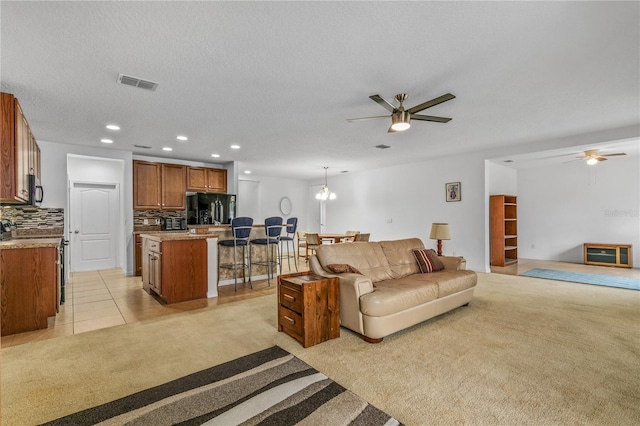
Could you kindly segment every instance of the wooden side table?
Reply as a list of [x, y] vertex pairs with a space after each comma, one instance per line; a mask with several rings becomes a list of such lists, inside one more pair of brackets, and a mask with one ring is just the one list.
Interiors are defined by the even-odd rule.
[[322, 277], [309, 272], [302, 272], [278, 276], [278, 331], [283, 331], [295, 339], [306, 348], [314, 345], [340, 336], [339, 293], [339, 279]]

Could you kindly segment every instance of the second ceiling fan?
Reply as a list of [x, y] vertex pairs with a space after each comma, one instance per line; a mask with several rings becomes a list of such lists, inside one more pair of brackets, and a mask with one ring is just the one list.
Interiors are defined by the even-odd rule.
[[417, 113], [426, 109], [455, 98], [454, 94], [448, 93], [408, 109], [404, 108], [403, 103], [408, 98], [407, 94], [402, 93], [395, 96], [395, 100], [400, 104], [397, 107], [377, 94], [369, 97], [371, 99], [389, 111], [392, 115], [377, 116], [347, 119], [348, 122], [374, 119], [391, 118], [392, 123], [387, 132], [395, 132], [407, 130], [410, 126], [411, 120], [428, 121], [445, 123], [451, 120], [451, 118], [433, 116], [418, 114]]

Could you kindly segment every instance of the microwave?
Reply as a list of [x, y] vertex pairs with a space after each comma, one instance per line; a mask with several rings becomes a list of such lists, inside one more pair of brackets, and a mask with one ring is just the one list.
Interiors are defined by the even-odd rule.
[[43, 200], [44, 192], [42, 187], [40, 181], [36, 175], [29, 174], [29, 197], [28, 204], [34, 206], [39, 205]]

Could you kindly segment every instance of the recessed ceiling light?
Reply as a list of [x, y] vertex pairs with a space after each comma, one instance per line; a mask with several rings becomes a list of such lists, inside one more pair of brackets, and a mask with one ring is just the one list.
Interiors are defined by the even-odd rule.
[[231, 145], [230, 148], [233, 149], [240, 149], [240, 146], [238, 145]]
[[113, 143], [113, 140], [109, 139], [101, 139], [101, 142], [104, 143], [109, 144]]
[[176, 139], [182, 141], [187, 141], [188, 139], [188, 137], [180, 135], [179, 137], [178, 135]]
[[218, 154], [211, 154], [211, 157], [218, 158], [221, 156]]
[[120, 127], [117, 125], [113, 124], [110, 124], [106, 125], [106, 128], [110, 130], [120, 130]]
[[251, 174], [251, 171], [249, 170], [245, 170], [244, 173], [247, 174]]
[[174, 150], [170, 147], [163, 147], [162, 150], [165, 151], [171, 151]]

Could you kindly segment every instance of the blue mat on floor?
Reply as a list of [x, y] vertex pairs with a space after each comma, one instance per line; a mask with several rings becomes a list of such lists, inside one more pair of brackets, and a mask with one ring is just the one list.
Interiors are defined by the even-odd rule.
[[521, 276], [525, 276], [539, 278], [563, 281], [579, 283], [605, 286], [621, 288], [636, 290], [640, 290], [640, 279], [584, 273], [571, 272], [565, 271], [536, 268], [520, 274]]

